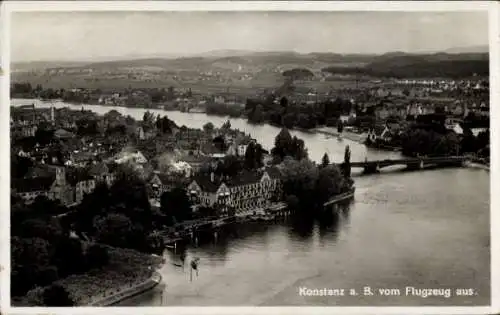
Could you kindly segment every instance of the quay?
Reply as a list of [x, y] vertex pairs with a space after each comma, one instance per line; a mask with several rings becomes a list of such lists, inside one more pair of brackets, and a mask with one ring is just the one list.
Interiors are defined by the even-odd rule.
[[146, 279], [146, 280], [128, 287], [118, 289], [117, 292], [109, 294], [105, 293], [96, 299], [92, 302], [87, 304], [86, 306], [95, 307], [107, 306], [111, 306], [116, 304], [124, 300], [140, 294], [144, 292], [152, 289], [161, 283], [162, 277], [160, 273], [155, 271], [150, 278]]
[[[168, 248], [176, 249], [178, 242], [188, 239], [193, 240], [197, 242], [196, 232], [213, 231], [215, 237], [217, 238], [218, 228], [234, 223], [242, 223], [254, 221], [274, 221], [285, 218], [291, 215], [291, 212], [285, 202], [275, 202], [257, 214], [251, 214], [242, 216], [238, 215], [222, 218], [210, 218], [203, 220], [190, 221], [182, 225], [182, 230], [173, 233], [166, 230], [159, 233], [162, 238], [164, 245]], [[352, 187], [349, 191], [335, 196], [323, 204], [324, 207], [339, 203], [354, 198], [355, 187]]]
[[356, 133], [351, 131], [345, 130], [341, 133], [340, 133], [335, 129], [337, 128], [327, 127], [323, 127], [319, 128], [316, 128], [312, 130], [314, 133], [321, 134], [328, 136], [335, 137], [342, 136], [343, 139], [345, 139], [362, 144], [366, 141], [367, 135], [366, 133]]

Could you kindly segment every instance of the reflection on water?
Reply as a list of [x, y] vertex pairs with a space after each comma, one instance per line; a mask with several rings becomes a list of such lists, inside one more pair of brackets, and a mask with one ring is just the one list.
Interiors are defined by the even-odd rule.
[[[179, 253], [165, 253], [168, 263], [161, 269], [166, 285], [167, 305], [189, 306], [298, 305], [487, 305], [490, 299], [489, 226], [489, 174], [480, 170], [464, 169], [448, 169], [435, 172], [405, 173], [358, 178], [355, 200], [347, 207], [338, 209], [335, 215], [322, 217], [321, 223], [304, 220], [291, 220], [277, 224], [262, 224], [236, 225], [226, 231], [216, 242], [208, 240], [197, 247], [188, 246], [186, 250], [187, 261], [195, 257], [200, 257], [199, 277], [190, 282], [188, 270], [176, 267], [171, 263], [179, 260]], [[348, 297], [301, 297], [296, 292], [302, 286], [313, 288], [361, 288], [366, 285], [376, 288], [402, 288], [409, 286], [423, 287], [474, 288], [478, 294], [470, 297], [453, 296], [447, 299], [435, 297], [423, 298], [411, 296], [360, 298]], [[124, 301], [122, 305], [135, 306], [161, 305], [161, 288], [149, 293]]]

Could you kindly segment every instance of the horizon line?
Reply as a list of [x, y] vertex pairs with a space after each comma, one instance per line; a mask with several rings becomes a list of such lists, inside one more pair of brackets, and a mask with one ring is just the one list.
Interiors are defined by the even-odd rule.
[[[395, 50], [382, 53], [372, 52], [361, 53], [357, 52], [347, 52], [317, 51], [312, 51], [308, 52], [292, 50], [267, 50], [227, 49], [218, 49], [195, 53], [177, 53], [139, 54], [133, 54], [117, 56], [109, 56], [95, 57], [92, 59], [57, 59], [23, 60], [15, 61], [11, 59], [11, 64], [17, 63], [50, 62], [91, 62], [93, 63], [132, 60], [155, 59], [162, 59], [171, 60], [197, 58], [214, 58], [237, 57], [239, 55], [231, 55], [231, 52], [243, 54], [255, 54], [276, 53], [301, 55], [326, 54], [345, 56], [381, 56], [391, 54], [424, 55], [447, 54], [451, 55], [470, 54], [489, 54], [489, 44], [466, 47], [451, 47], [443, 50], [431, 51], [415, 51]], [[488, 52], [484, 51], [467, 51], [468, 48], [488, 48]], [[221, 53], [228, 52], [226, 56], [209, 56], [209, 54]], [[464, 49], [464, 51], [448, 52], [456, 49]]]

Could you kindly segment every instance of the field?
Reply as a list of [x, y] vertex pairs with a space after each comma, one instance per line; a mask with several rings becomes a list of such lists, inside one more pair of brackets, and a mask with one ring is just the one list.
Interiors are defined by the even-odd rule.
[[[190, 88], [194, 94], [208, 95], [227, 92], [244, 96], [249, 96], [260, 94], [266, 90], [270, 91], [275, 90], [282, 86], [285, 80], [281, 74], [277, 73], [268, 73], [258, 74], [252, 78], [247, 80], [240, 80], [234, 79], [221, 82], [215, 79], [201, 80], [174, 80], [172, 76], [140, 80], [128, 78], [125, 76], [94, 75], [90, 76], [86, 74], [65, 74], [49, 75], [45, 74], [37, 75], [26, 73], [17, 73], [12, 75], [12, 82], [28, 82], [33, 86], [40, 84], [45, 88], [62, 89], [81, 88], [100, 89], [104, 92], [118, 91], [129, 87], [138, 88], [167, 88], [171, 86], [177, 89], [186, 89]], [[366, 79], [358, 81], [351, 77], [345, 78], [337, 78], [322, 82], [319, 78], [311, 81], [297, 81], [293, 84], [301, 90], [307, 91], [313, 89], [320, 93], [326, 93], [332, 90], [345, 89], [343, 88], [367, 87], [375, 85]]]
[[[337, 89], [366, 88], [376, 86], [372, 78], [390, 78], [395, 77], [418, 78], [447, 77], [466, 78], [472, 76], [488, 76], [488, 54], [438, 54], [416, 55], [401, 53], [390, 53], [378, 56], [324, 54], [316, 53], [302, 55], [288, 52], [273, 52], [235, 56], [211, 58], [198, 57], [194, 58], [125, 60], [69, 65], [52, 63], [45, 65], [39, 64], [31, 71], [26, 71], [28, 65], [13, 65], [13, 69], [20, 70], [11, 74], [12, 82], [29, 82], [33, 86], [40, 84], [45, 88], [61, 89], [80, 88], [100, 89], [105, 92], [117, 91], [127, 88], [163, 88], [190, 89], [195, 93], [204, 95], [225, 92], [247, 96], [258, 94], [266, 90], [275, 90], [284, 84], [285, 78], [282, 73], [292, 70], [310, 72], [314, 79], [308, 81], [295, 81], [294, 85], [307, 91], [313, 88], [322, 94]], [[328, 73], [331, 77], [325, 78]]]

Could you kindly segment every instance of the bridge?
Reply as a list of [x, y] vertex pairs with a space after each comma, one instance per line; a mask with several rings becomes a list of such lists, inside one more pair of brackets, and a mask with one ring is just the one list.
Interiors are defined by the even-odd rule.
[[[462, 156], [445, 156], [443, 157], [421, 157], [413, 158], [391, 159], [380, 160], [359, 162], [350, 162], [351, 168], [363, 168], [365, 174], [378, 173], [382, 168], [397, 165], [402, 165], [407, 167], [407, 169], [413, 170], [426, 169], [424, 168], [437, 167], [462, 166], [469, 158]], [[339, 166], [342, 164], [336, 164]]]

